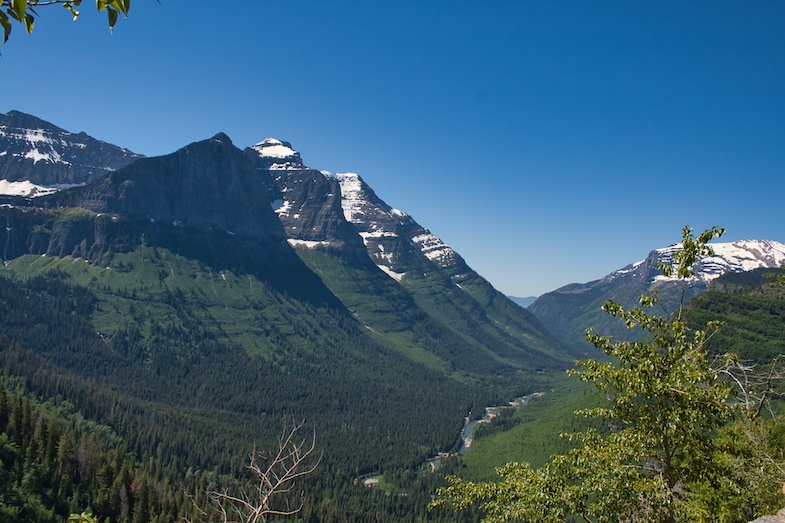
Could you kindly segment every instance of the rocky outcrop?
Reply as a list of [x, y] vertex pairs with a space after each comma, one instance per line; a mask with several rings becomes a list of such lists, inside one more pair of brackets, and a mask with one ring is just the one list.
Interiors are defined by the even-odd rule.
[[267, 180], [272, 201], [272, 208], [283, 226], [292, 245], [320, 246], [324, 248], [337, 248], [356, 255], [364, 250], [356, 230], [345, 218], [343, 213], [341, 191], [337, 181], [321, 172], [304, 166], [298, 152], [294, 151], [289, 143], [270, 138], [246, 150], [246, 154], [252, 161], [263, 180]]
[[125, 168], [110, 174], [88, 186], [59, 193], [42, 199], [41, 203], [50, 206], [78, 207], [100, 214], [109, 213], [137, 220], [159, 221], [179, 228], [192, 227], [224, 230], [228, 235], [243, 234], [259, 237], [283, 239], [284, 234], [280, 224], [272, 210], [267, 189], [251, 163], [226, 135], [221, 133], [210, 139], [195, 143], [167, 156], [143, 159]]
[[764, 516], [756, 519], [748, 523], [785, 523], [785, 509], [781, 509], [776, 515], [772, 516]]
[[17, 111], [11, 111], [6, 114], [0, 114], [0, 179], [11, 182], [28, 181], [33, 184], [45, 186], [79, 185], [89, 183], [108, 173], [123, 167], [142, 157], [128, 150], [93, 138], [84, 133], [73, 134], [50, 123], [30, 115]]

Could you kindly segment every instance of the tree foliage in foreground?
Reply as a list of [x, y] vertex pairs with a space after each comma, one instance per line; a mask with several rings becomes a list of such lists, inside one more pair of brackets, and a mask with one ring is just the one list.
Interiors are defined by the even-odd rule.
[[[775, 495], [783, 481], [782, 452], [776, 440], [783, 430], [770, 419], [761, 416], [760, 402], [772, 396], [760, 393], [773, 385], [771, 379], [754, 382], [754, 370], [730, 354], [718, 359], [711, 358], [706, 349], [707, 342], [721, 325], [711, 321], [701, 329], [691, 330], [682, 320], [682, 306], [667, 320], [646, 311], [659, 303], [654, 295], [642, 296], [640, 306], [628, 310], [609, 300], [603, 309], [630, 328], [641, 328], [646, 335], [641, 342], [621, 342], [589, 331], [586, 338], [608, 356], [602, 360], [588, 359], [577, 363], [581, 368], [572, 372], [582, 380], [594, 383], [607, 396], [607, 405], [577, 413], [605, 419], [605, 430], [592, 429], [579, 433], [564, 435], [576, 446], [566, 454], [556, 455], [538, 470], [525, 463], [510, 463], [498, 470], [500, 481], [475, 483], [452, 477], [450, 486], [441, 490], [432, 508], [449, 504], [460, 511], [479, 502], [486, 515], [485, 522], [533, 521], [560, 522], [577, 517], [588, 522], [648, 522], [747, 521], [759, 513], [769, 511], [780, 502]], [[684, 227], [682, 248], [674, 257], [674, 265], [660, 267], [664, 274], [686, 280], [694, 276], [691, 266], [701, 257], [714, 254], [708, 242], [725, 231], [715, 227], [695, 237], [689, 227]]]
[[[0, 24], [3, 29], [3, 44], [7, 41], [10, 35], [14, 22], [23, 25], [28, 33], [32, 33], [38, 15], [36, 8], [43, 6], [59, 5], [68, 10], [75, 22], [80, 14], [77, 9], [83, 0], [3, 0], [0, 4]], [[106, 11], [110, 30], [114, 27], [120, 15], [127, 17], [130, 7], [130, 0], [96, 0], [96, 7], [99, 12]]]

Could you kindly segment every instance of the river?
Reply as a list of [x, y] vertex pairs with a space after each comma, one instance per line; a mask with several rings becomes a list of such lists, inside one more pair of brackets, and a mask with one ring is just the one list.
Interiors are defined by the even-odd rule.
[[471, 445], [473, 441], [473, 432], [477, 425], [481, 423], [487, 423], [497, 416], [499, 411], [503, 409], [516, 408], [527, 405], [533, 397], [537, 397], [543, 394], [538, 392], [527, 395], [512, 401], [508, 405], [486, 407], [485, 412], [482, 418], [473, 420], [466, 419], [466, 422], [461, 432], [461, 445], [458, 452], [448, 453], [440, 453], [429, 461], [432, 471], [437, 471], [441, 466], [442, 459], [465, 453]]

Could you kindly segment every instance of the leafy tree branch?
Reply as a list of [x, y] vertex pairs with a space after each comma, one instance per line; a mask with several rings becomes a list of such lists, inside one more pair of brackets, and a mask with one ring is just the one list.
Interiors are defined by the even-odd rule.
[[[577, 517], [587, 522], [651, 522], [748, 521], [756, 503], [765, 507], [764, 498], [784, 477], [766, 424], [756, 423], [764, 406], [776, 393], [776, 382], [782, 379], [776, 362], [763, 373], [752, 372], [756, 370], [730, 354], [716, 361], [708, 356], [707, 343], [722, 325], [715, 320], [694, 331], [682, 319], [683, 294], [678, 310], [668, 320], [647, 311], [658, 304], [656, 295], [643, 295], [638, 306], [629, 310], [610, 300], [602, 309], [631, 329], [638, 328], [645, 333], [639, 342], [620, 341], [588, 331], [586, 339], [604, 352], [606, 358], [582, 360], [571, 374], [594, 385], [605, 394], [608, 404], [575, 413], [605, 420], [605, 429], [562, 435], [577, 445], [567, 453], [553, 456], [550, 461], [536, 471], [528, 464], [511, 463], [498, 470], [499, 482], [472, 483], [452, 476], [451, 485], [440, 490], [432, 508], [450, 505], [460, 510], [478, 502], [486, 514], [485, 522], [562, 522]], [[716, 226], [694, 237], [691, 227], [683, 228], [681, 248], [674, 253], [673, 264], [660, 266], [665, 276], [685, 281], [695, 276], [692, 267], [701, 257], [714, 255], [709, 242], [725, 232]]]
[[[2, 43], [7, 42], [15, 22], [23, 26], [28, 33], [32, 33], [36, 20], [39, 16], [36, 8], [58, 5], [66, 9], [76, 22], [80, 13], [77, 9], [81, 4], [83, 0], [1, 0], [0, 5], [0, 25], [3, 29], [3, 36]], [[96, 9], [100, 12], [105, 11], [107, 14], [110, 31], [113, 29], [120, 15], [127, 17], [130, 9], [131, 0], [96, 0]]]

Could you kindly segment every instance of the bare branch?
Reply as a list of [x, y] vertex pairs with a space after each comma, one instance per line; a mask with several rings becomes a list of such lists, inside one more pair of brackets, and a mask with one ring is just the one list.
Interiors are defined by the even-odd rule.
[[[211, 509], [218, 514], [220, 523], [264, 523], [269, 516], [293, 516], [303, 509], [303, 501], [296, 506], [290, 506], [286, 495], [294, 488], [296, 480], [314, 472], [321, 462], [321, 455], [313, 460], [312, 456], [316, 448], [316, 435], [300, 439], [298, 432], [302, 429], [304, 422], [285, 424], [278, 439], [278, 447], [274, 455], [268, 456], [254, 449], [245, 467], [251, 474], [255, 487], [249, 491], [242, 489], [236, 493], [231, 493], [228, 489], [207, 491], [206, 495]], [[185, 519], [186, 523], [207, 523], [207, 510], [197, 506], [198, 519], [194, 520]]]

